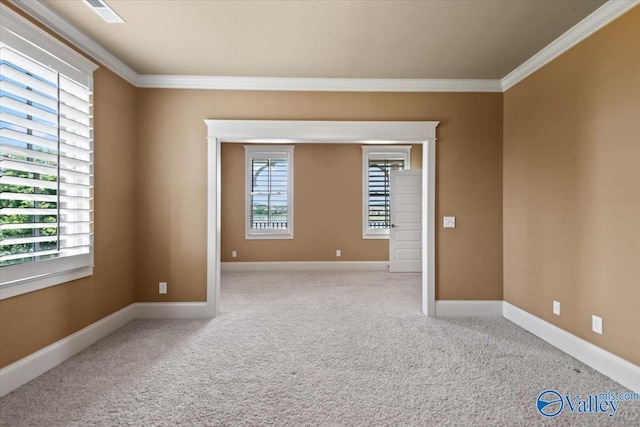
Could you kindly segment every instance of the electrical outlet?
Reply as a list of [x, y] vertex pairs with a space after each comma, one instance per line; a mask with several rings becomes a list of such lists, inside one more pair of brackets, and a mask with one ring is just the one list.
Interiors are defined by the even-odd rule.
[[603, 333], [603, 319], [600, 317], [593, 315], [592, 316], [592, 331], [602, 335]]
[[232, 255], [233, 258], [236, 258], [237, 256], [237, 251], [233, 250], [231, 255]]
[[336, 257], [341, 257], [341, 250], [339, 249], [337, 250], [336, 251]]
[[160, 282], [159, 285], [159, 294], [167, 294], [167, 282]]
[[445, 216], [443, 220], [443, 227], [446, 228], [455, 228], [456, 224], [456, 218], [452, 216]]
[[554, 300], [553, 303], [553, 314], [558, 315], [560, 315], [560, 302]]

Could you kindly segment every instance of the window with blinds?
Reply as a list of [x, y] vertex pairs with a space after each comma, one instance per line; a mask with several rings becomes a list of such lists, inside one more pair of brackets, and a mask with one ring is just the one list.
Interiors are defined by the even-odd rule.
[[271, 146], [247, 145], [245, 149], [247, 176], [247, 205], [246, 238], [289, 238], [293, 236], [292, 219], [292, 193], [293, 146]]
[[378, 160], [370, 159], [368, 167], [368, 229], [390, 229], [390, 174], [391, 170], [403, 170], [405, 165], [405, 160], [394, 160], [382, 159]]
[[0, 266], [2, 277], [0, 288], [4, 298], [22, 293], [16, 286], [28, 284], [25, 292], [91, 274], [92, 264], [92, 94], [91, 90], [94, 65], [68, 48], [22, 19], [11, 14], [3, 6], [0, 51]]
[[390, 171], [395, 170], [409, 169], [410, 146], [363, 146], [363, 238], [388, 238], [390, 225]]

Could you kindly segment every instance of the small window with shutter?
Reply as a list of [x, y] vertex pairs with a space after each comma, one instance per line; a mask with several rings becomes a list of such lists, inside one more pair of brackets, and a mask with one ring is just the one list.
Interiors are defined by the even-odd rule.
[[410, 169], [410, 152], [411, 146], [363, 146], [363, 238], [377, 238], [384, 239], [389, 237], [390, 219], [390, 171], [395, 170]]
[[294, 146], [271, 145], [267, 146], [257, 145], [245, 145], [246, 171], [246, 215], [245, 238], [250, 239], [282, 239], [293, 238], [293, 152]]

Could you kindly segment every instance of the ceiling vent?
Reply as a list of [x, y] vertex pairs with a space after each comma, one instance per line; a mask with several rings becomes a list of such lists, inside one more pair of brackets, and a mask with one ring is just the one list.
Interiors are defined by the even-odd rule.
[[105, 1], [101, 0], [82, 0], [86, 4], [107, 23], [124, 23], [125, 21], [112, 9], [107, 5]]

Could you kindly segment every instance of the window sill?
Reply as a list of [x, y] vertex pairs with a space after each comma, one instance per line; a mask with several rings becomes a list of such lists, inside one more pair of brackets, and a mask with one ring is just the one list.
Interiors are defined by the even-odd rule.
[[93, 267], [83, 267], [77, 269], [51, 274], [44, 275], [22, 280], [19, 282], [0, 286], [0, 300], [9, 298], [28, 293], [65, 283], [70, 281], [79, 279], [93, 275]]
[[389, 234], [364, 234], [362, 238], [365, 239], [384, 239], [388, 240], [389, 238]]
[[287, 235], [281, 234], [248, 234], [246, 235], [245, 236], [245, 240], [274, 240], [293, 239], [293, 234], [285, 234]]

